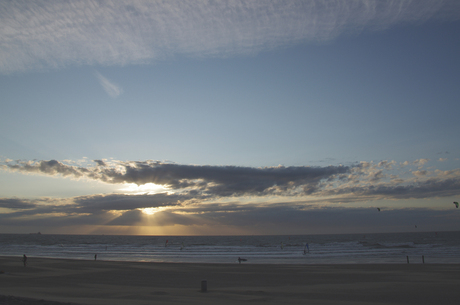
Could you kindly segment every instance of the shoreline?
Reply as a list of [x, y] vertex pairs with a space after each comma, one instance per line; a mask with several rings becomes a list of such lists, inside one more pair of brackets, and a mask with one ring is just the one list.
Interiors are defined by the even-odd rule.
[[[337, 265], [394, 265], [409, 264], [406, 257], [409, 257], [410, 264], [448, 265], [460, 265], [460, 258], [445, 257], [439, 256], [413, 255], [408, 255], [397, 258], [383, 258], [370, 260], [366, 259], [323, 258], [305, 258], [304, 260], [275, 262], [250, 258], [240, 264], [253, 265], [281, 265], [290, 266]], [[211, 259], [208, 261], [201, 260], [197, 261], [181, 260], [157, 260], [115, 259], [107, 258], [98, 254], [97, 261], [125, 263], [141, 263], [164, 264], [192, 264], [196, 265], [203, 264], [230, 265], [239, 264], [238, 257], [235, 256], [233, 260], [219, 261]], [[60, 257], [38, 256], [28, 256], [28, 258], [33, 259], [65, 260], [78, 261], [94, 261], [94, 254], [88, 254], [85, 258], [71, 257]], [[5, 255], [0, 255], [0, 259], [14, 259], [22, 261], [22, 255], [17, 255], [13, 256], [9, 254]]]
[[[67, 304], [119, 305], [124, 304], [232, 304], [246, 302], [253, 304], [304, 304], [308, 302], [314, 304], [349, 304], [362, 302], [368, 304], [457, 304], [460, 293], [458, 289], [460, 282], [460, 264], [304, 264], [300, 265], [286, 264], [243, 264], [189, 263], [167, 263], [58, 259], [30, 257], [27, 266], [23, 267], [20, 257], [0, 257], [0, 271], [4, 271], [0, 276], [0, 296], [12, 296], [8, 304], [17, 305], [12, 301], [19, 300], [17, 304], [38, 304], [39, 300], [47, 300], [52, 305]], [[202, 280], [206, 280], [207, 292], [201, 292]]]

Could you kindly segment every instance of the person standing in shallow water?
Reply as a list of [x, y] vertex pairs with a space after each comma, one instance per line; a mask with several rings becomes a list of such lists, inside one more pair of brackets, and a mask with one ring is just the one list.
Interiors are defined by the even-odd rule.
[[25, 267], [27, 264], [27, 257], [24, 253], [23, 258], [23, 263]]

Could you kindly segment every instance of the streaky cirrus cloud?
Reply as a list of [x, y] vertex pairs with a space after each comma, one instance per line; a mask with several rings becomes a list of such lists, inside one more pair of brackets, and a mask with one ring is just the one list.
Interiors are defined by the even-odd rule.
[[96, 77], [98, 78], [99, 82], [108, 95], [114, 98], [118, 97], [123, 91], [121, 87], [115, 84], [98, 72], [95, 72]]
[[0, 73], [4, 74], [35, 69], [52, 69], [75, 65], [121, 65], [147, 63], [177, 54], [192, 56], [215, 56], [222, 57], [253, 53], [303, 42], [329, 41], [344, 33], [357, 32], [365, 30], [382, 30], [401, 23], [420, 23], [431, 19], [444, 20], [455, 20], [459, 18], [460, 4], [457, 0], [410, 0], [404, 1], [382, 0], [317, 0], [307, 1], [295, 0], [247, 1], [239, 0], [217, 1], [198, 0], [192, 1], [97, 1], [93, 0], [57, 1], [1, 1], [0, 6]]

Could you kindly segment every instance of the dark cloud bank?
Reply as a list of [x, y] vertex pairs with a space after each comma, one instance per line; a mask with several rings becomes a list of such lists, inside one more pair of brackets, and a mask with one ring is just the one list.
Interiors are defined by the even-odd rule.
[[[236, 196], [261, 196], [272, 195], [291, 196], [296, 195], [333, 196], [352, 197], [359, 201], [358, 197], [366, 197], [373, 196], [377, 199], [401, 199], [443, 197], [460, 195], [460, 171], [452, 171], [446, 174], [414, 180], [392, 179], [397, 182], [381, 182], [387, 177], [381, 169], [370, 169], [368, 164], [357, 164], [353, 166], [341, 166], [310, 167], [306, 166], [288, 167], [281, 166], [256, 168], [252, 167], [197, 165], [187, 165], [154, 161], [119, 161], [109, 164], [101, 160], [95, 160], [96, 167], [85, 167], [70, 165], [54, 160], [48, 161], [25, 161], [7, 162], [1, 165], [3, 169], [17, 172], [77, 178], [91, 179], [113, 184], [133, 183], [139, 185], [150, 183], [164, 186], [170, 189], [174, 196], [161, 194], [159, 201], [163, 200], [166, 205], [174, 201]], [[118, 199], [104, 197], [106, 201], [118, 202]], [[153, 194], [150, 198], [156, 203], [158, 201]], [[377, 166], [386, 167], [387, 163], [382, 162]], [[92, 200], [89, 196], [86, 200]]]
[[[448, 223], [458, 223], [460, 215], [447, 211], [438, 211], [430, 209], [400, 209], [377, 212], [375, 208], [325, 208], [316, 204], [323, 202], [354, 202], [384, 199], [413, 199], [454, 196], [460, 194], [460, 177], [455, 171], [422, 180], [413, 179], [396, 183], [380, 181], [386, 176], [379, 171], [369, 172], [369, 166], [284, 167], [283, 166], [258, 168], [231, 166], [185, 165], [155, 161], [115, 162], [111, 164], [97, 159], [94, 167], [71, 166], [55, 160], [34, 162], [26, 161], [7, 162], [2, 165], [3, 170], [46, 175], [60, 175], [64, 177], [91, 179], [108, 183], [134, 183], [140, 185], [148, 183], [160, 184], [169, 188], [168, 192], [138, 195], [116, 194], [83, 196], [66, 199], [46, 199], [28, 200], [17, 198], [0, 198], [0, 208], [10, 209], [10, 214], [0, 214], [2, 225], [54, 226], [83, 225], [96, 225], [121, 226], [144, 225], [146, 215], [140, 210], [146, 208], [172, 208], [160, 211], [150, 217], [149, 225], [166, 226], [210, 226], [214, 225], [246, 228], [252, 232], [267, 232], [275, 235], [274, 228], [281, 228], [279, 234], [298, 229], [305, 233], [310, 230], [321, 228], [323, 233], [342, 227], [361, 232], [365, 227], [378, 231], [385, 227], [404, 229], [425, 223], [429, 229], [446, 227]], [[289, 197], [290, 201], [274, 203], [264, 199], [274, 197]], [[252, 203], [242, 203], [239, 198], [252, 198]], [[63, 215], [67, 217], [57, 217], [53, 215]], [[227, 203], [222, 202], [226, 197]]]
[[87, 178], [115, 184], [128, 183], [134, 183], [140, 185], [151, 183], [162, 185], [175, 190], [182, 189], [196, 195], [229, 196], [250, 195], [263, 195], [286, 192], [302, 186], [304, 193], [313, 193], [318, 187], [322, 180], [332, 179], [337, 175], [347, 173], [351, 167], [343, 166], [311, 167], [283, 167], [285, 166], [258, 168], [232, 166], [184, 165], [154, 161], [147, 161], [119, 162], [114, 166], [108, 166], [103, 160], [95, 160], [96, 167], [90, 168], [67, 165], [55, 160], [48, 161], [7, 163], [3, 167], [13, 171], [49, 175], [60, 175], [64, 177]]
[[10, 214], [0, 214], [1, 226], [17, 227], [21, 226], [50, 229], [72, 226], [102, 226], [100, 225], [121, 227], [142, 226], [184, 226], [192, 228], [205, 228], [212, 229], [207, 234], [213, 235], [213, 228], [238, 228], [252, 234], [310, 234], [372, 232], [400, 232], [417, 230], [424, 231], [459, 230], [460, 214], [453, 210], [434, 210], [423, 208], [400, 209], [394, 210], [390, 209], [379, 212], [374, 208], [312, 208], [304, 209], [303, 207], [286, 205], [275, 205], [263, 207], [255, 206], [241, 206], [237, 205], [223, 206], [217, 205], [208, 210], [203, 208], [199, 213], [189, 213], [194, 211], [183, 207], [180, 212], [188, 211], [188, 213], [179, 213], [166, 210], [148, 217], [149, 221], [145, 222], [146, 216], [139, 210], [128, 210], [115, 217], [106, 211], [97, 211], [85, 214], [69, 214], [65, 217], [55, 217], [51, 215], [42, 217], [26, 217], [36, 213], [47, 212], [51, 210], [40, 207], [30, 213], [23, 211]]

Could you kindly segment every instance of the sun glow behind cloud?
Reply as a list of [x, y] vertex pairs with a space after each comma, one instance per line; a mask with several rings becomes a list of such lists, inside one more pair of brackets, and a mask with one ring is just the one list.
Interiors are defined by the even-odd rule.
[[160, 207], [156, 207], [154, 208], [144, 208], [139, 210], [143, 211], [141, 212], [147, 215], [153, 215], [162, 210], [163, 210], [165, 209]]
[[126, 183], [128, 184], [124, 184], [123, 188], [120, 189], [120, 191], [136, 195], [141, 194], [148, 194], [150, 195], [160, 193], [164, 193], [168, 191], [168, 188], [165, 187], [161, 185], [159, 185], [152, 183], [147, 183], [142, 185], [138, 185], [133, 183]]

